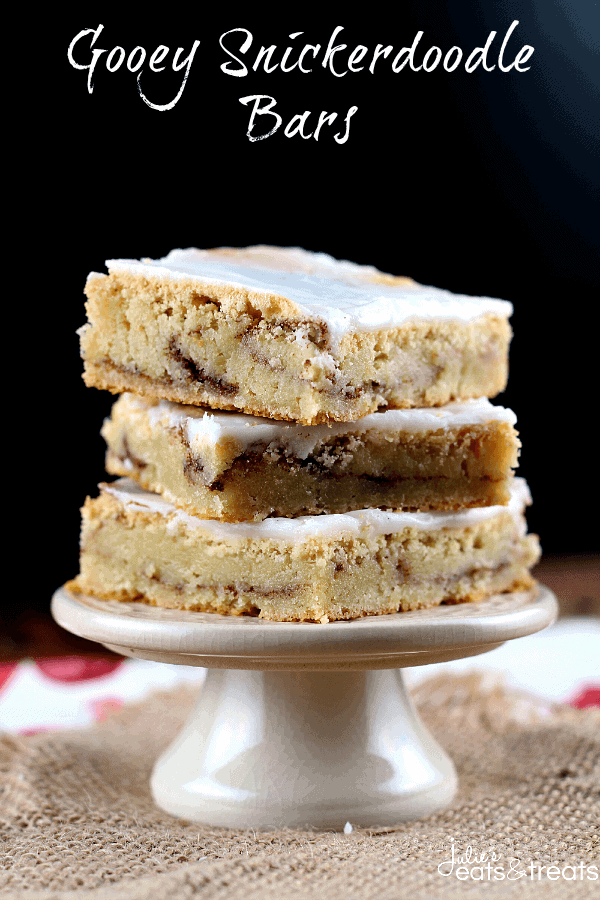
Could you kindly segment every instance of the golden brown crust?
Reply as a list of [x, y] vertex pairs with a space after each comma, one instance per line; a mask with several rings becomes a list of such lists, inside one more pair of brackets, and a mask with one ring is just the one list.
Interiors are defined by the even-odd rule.
[[[480, 588], [465, 592], [455, 597], [450, 596], [442, 600], [425, 602], [417, 600], [409, 603], [381, 603], [377, 609], [354, 609], [351, 615], [341, 610], [335, 610], [330, 606], [317, 618], [296, 617], [283, 615], [278, 618], [277, 613], [272, 611], [266, 618], [270, 621], [291, 621], [326, 624], [331, 621], [339, 621], [398, 613], [420, 609], [429, 609], [444, 605], [458, 605], [464, 603], [477, 603], [494, 594], [517, 592], [532, 589], [538, 582], [530, 575], [518, 574], [507, 586], [488, 589]], [[241, 607], [235, 590], [231, 588], [230, 602], [226, 602], [223, 595], [187, 603], [177, 596], [152, 598], [136, 591], [103, 589], [96, 586], [91, 590], [85, 588], [79, 577], [69, 581], [63, 586], [73, 593], [87, 594], [102, 600], [122, 602], [140, 602], [154, 607], [227, 615], [256, 617], [261, 615], [260, 607], [248, 602]]]
[[[190, 388], [172, 381], [155, 379], [141, 372], [127, 371], [108, 360], [98, 363], [85, 362], [83, 379], [86, 386], [107, 390], [114, 394], [130, 392], [139, 394], [146, 398], [157, 401], [162, 399], [197, 406], [206, 406], [213, 409], [240, 411], [238, 407], [227, 401], [226, 397], [198, 388], [191, 392]], [[254, 404], [244, 410], [250, 414], [280, 420], [290, 420], [285, 416], [276, 414], [267, 407]], [[325, 417], [318, 422], [329, 420]], [[318, 424], [316, 422], [304, 424]]]
[[[317, 481], [302, 470], [288, 476], [285, 470], [275, 464], [247, 466], [242, 462], [233, 465], [219, 480], [214, 489], [207, 488], [202, 492], [190, 493], [189, 499], [181, 493], [176, 496], [159, 481], [148, 475], [144, 467], [136, 466], [128, 461], [127, 466], [115, 453], [108, 452], [105, 463], [106, 471], [112, 475], [131, 478], [146, 490], [160, 494], [192, 515], [229, 522], [260, 521], [269, 516], [288, 517], [343, 513], [353, 510], [373, 508], [408, 511], [450, 511], [507, 504], [509, 495], [509, 480], [469, 479], [450, 481], [442, 478], [418, 479], [373, 479], [366, 476], [348, 476], [346, 480], [335, 480], [323, 473]], [[220, 502], [218, 513], [210, 508], [211, 489]]]

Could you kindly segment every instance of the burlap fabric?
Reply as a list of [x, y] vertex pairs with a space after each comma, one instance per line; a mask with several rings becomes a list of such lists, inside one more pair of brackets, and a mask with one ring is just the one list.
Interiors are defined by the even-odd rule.
[[[268, 833], [211, 829], [171, 818], [154, 807], [147, 786], [153, 761], [178, 730], [196, 698], [191, 688], [155, 696], [142, 705], [128, 708], [93, 729], [2, 740], [2, 799], [0, 826], [4, 847], [0, 885], [2, 900], [83, 897], [87, 900], [169, 900], [198, 897], [216, 900], [317, 897], [321, 900], [356, 898], [407, 900], [465, 897], [583, 898], [600, 896], [600, 880], [590, 880], [591, 866], [600, 864], [600, 711], [553, 707], [474, 676], [431, 680], [414, 694], [423, 719], [458, 764], [461, 788], [455, 803], [444, 813], [392, 829], [354, 830], [351, 834], [285, 830]], [[449, 871], [452, 843], [457, 851], [496, 854], [490, 872], [468, 863], [466, 880]], [[552, 880], [530, 866], [555, 864], [560, 875]]]

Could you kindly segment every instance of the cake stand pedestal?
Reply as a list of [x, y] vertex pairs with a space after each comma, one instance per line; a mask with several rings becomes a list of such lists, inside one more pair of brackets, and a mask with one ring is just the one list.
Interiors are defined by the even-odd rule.
[[156, 804], [173, 815], [214, 826], [267, 829], [284, 826], [341, 829], [347, 820], [358, 826], [390, 826], [444, 809], [454, 797], [457, 781], [453, 763], [421, 723], [403, 682], [401, 668], [473, 656], [490, 650], [509, 640], [531, 634], [549, 625], [557, 615], [557, 602], [549, 590], [539, 586], [530, 591], [499, 595], [480, 602], [326, 624], [276, 623], [254, 618], [160, 609], [140, 603], [108, 602], [60, 589], [53, 596], [52, 611], [57, 622], [72, 633], [101, 643], [120, 654], [171, 663], [209, 668], [198, 705], [182, 732], [156, 763], [150, 782]]

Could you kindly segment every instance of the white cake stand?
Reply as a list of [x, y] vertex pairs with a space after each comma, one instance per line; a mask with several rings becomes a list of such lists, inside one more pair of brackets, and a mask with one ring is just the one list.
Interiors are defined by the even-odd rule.
[[406, 691], [400, 669], [482, 654], [506, 641], [532, 634], [549, 625], [557, 615], [557, 601], [549, 590], [541, 586], [528, 592], [498, 595], [481, 602], [327, 624], [275, 623], [255, 618], [159, 609], [140, 603], [107, 602], [59, 589], [53, 597], [52, 611], [57, 623], [75, 634], [101, 643], [120, 654], [171, 663], [209, 668], [198, 706], [177, 739], [156, 763], [150, 783], [156, 804], [171, 814], [214, 826], [267, 829], [284, 826], [340, 829], [347, 820], [358, 826], [389, 826], [441, 810], [452, 800], [458, 783], [453, 763], [423, 726]]

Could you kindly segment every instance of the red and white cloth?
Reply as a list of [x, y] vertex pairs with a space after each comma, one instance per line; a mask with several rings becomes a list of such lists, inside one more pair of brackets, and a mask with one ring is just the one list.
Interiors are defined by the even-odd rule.
[[205, 675], [205, 669], [168, 665], [141, 660], [67, 656], [40, 660], [26, 660], [10, 663], [0, 663], [0, 730], [24, 734], [56, 729], [66, 729], [93, 724], [124, 704], [141, 700], [152, 691], [168, 689], [185, 682], [201, 682]]
[[[200, 683], [206, 674], [204, 669], [129, 659], [123, 660], [77, 657], [0, 663], [0, 731], [25, 734], [48, 730], [91, 725], [125, 703], [138, 701], [153, 691], [170, 689], [181, 683]], [[560, 620], [553, 626], [535, 635], [510, 642], [482, 656], [405, 670], [408, 686], [418, 684], [432, 675], [444, 671], [456, 673], [477, 670], [503, 676], [509, 684], [548, 700], [570, 703], [576, 707], [600, 706], [600, 620], [596, 618], [574, 617]]]

